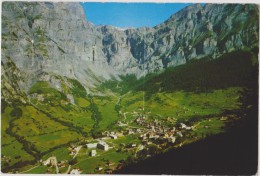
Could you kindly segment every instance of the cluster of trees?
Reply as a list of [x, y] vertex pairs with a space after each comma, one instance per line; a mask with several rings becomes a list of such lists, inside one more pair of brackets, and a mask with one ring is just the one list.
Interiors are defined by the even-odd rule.
[[1, 99], [1, 113], [4, 113], [5, 112], [5, 108], [9, 105], [8, 104], [4, 99]]
[[216, 89], [221, 89], [233, 86], [239, 86], [246, 87], [251, 86], [257, 82], [257, 64], [253, 65], [252, 59], [256, 57], [257, 59], [255, 52], [241, 50], [225, 54], [219, 58], [213, 60], [208, 57], [198, 60], [190, 60], [187, 64], [175, 67], [171, 67], [166, 70], [161, 74], [152, 78], [145, 82], [145, 86], [139, 86], [137, 90], [142, 90], [146, 91], [150, 93], [154, 93], [159, 91], [172, 91], [179, 90], [201, 92], [205, 92], [210, 91]]
[[98, 108], [96, 104], [94, 102], [92, 97], [90, 96], [88, 97], [91, 99], [91, 103], [88, 108], [89, 108], [89, 109], [92, 113], [91, 117], [95, 123], [94, 124], [92, 129], [91, 132], [92, 137], [97, 138], [101, 136], [101, 132], [98, 130], [99, 126], [99, 123], [102, 118], [101, 113], [100, 113]]
[[15, 174], [15, 171], [19, 168], [21, 168], [27, 165], [31, 165], [35, 164], [36, 161], [37, 163], [37, 159], [35, 159], [33, 160], [21, 161], [14, 164], [10, 166], [9, 164], [6, 164], [5, 167], [1, 168], [1, 170], [3, 173], [7, 173], [11, 171], [13, 171]]
[[29, 94], [37, 93], [38, 94], [44, 94], [44, 102], [47, 103], [51, 106], [59, 105], [61, 100], [65, 100], [66, 101], [67, 99], [66, 95], [62, 92], [61, 92], [56, 89], [51, 87], [48, 82], [44, 81], [38, 81], [40, 82], [36, 82], [30, 89]]
[[20, 118], [21, 117], [23, 113], [21, 109], [22, 108], [16, 107], [10, 112], [10, 114], [11, 116], [16, 118]]
[[70, 79], [69, 80], [72, 84], [73, 86], [71, 90], [73, 95], [77, 96], [78, 97], [86, 97], [86, 91], [84, 87], [80, 83], [78, 80]]
[[78, 161], [77, 162], [77, 157], [73, 159], [71, 159], [68, 163], [69, 165], [73, 165], [77, 163]]
[[141, 77], [143, 78], [137, 79], [137, 77], [133, 74], [128, 74], [124, 76], [120, 76], [120, 81], [113, 79], [115, 80], [109, 80], [105, 82], [100, 86], [101, 90], [109, 89], [122, 95], [130, 91], [134, 90], [138, 87], [142, 85], [147, 78], [145, 77]]

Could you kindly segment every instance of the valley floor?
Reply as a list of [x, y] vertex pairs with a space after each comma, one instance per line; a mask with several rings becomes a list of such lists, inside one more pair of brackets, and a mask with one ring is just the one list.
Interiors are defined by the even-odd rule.
[[[126, 95], [117, 99], [112, 107], [117, 106], [120, 102], [121, 107], [118, 113], [118, 120], [114, 121], [114, 125], [97, 133], [95, 137], [81, 136], [76, 131], [74, 132], [79, 138], [72, 142], [66, 142], [76, 138], [72, 131], [69, 133], [74, 136], [69, 138], [67, 133], [72, 129], [61, 129], [62, 135], [67, 137], [67, 140], [62, 139], [64, 145], [58, 146], [42, 155], [39, 159], [26, 166], [17, 168], [16, 173], [81, 173], [85, 174], [94, 173], [104, 174], [111, 173], [123, 169], [121, 173], [131, 173], [132, 163], [141, 162], [148, 162], [154, 160], [146, 158], [157, 158], [163, 153], [168, 153], [174, 148], [185, 147], [197, 141], [204, 141], [210, 136], [222, 133], [224, 135], [228, 131], [229, 127], [246, 118], [247, 118], [246, 110], [252, 106], [246, 107], [238, 102], [238, 97], [243, 95], [238, 92], [244, 92], [238, 88], [223, 90], [210, 93], [197, 95], [200, 97], [201, 104], [193, 105], [191, 101], [180, 106], [180, 101], [191, 98], [198, 103], [195, 94], [189, 94], [182, 92], [178, 92], [171, 94], [158, 94], [150, 100], [146, 101], [147, 105], [142, 106], [143, 93]], [[46, 145], [55, 145], [54, 141], [61, 140], [59, 136], [54, 137], [50, 137], [56, 133], [55, 131], [44, 138]], [[152, 106], [160, 107], [157, 103], [161, 103], [161, 100], [164, 104], [171, 103], [166, 106], [161, 106], [161, 109], [151, 108]], [[3, 155], [2, 162], [8, 162], [10, 156]], [[152, 170], [148, 174], [161, 174], [160, 171]], [[204, 102], [208, 102], [206, 111], [197, 110], [206, 106]], [[107, 104], [103, 102], [105, 104], [98, 110], [106, 109]], [[224, 100], [225, 94], [230, 96], [229, 100]], [[101, 100], [97, 97], [92, 97], [97, 102]], [[107, 148], [99, 146], [99, 143], [107, 146]], [[170, 174], [165, 169], [162, 173]], [[36, 145], [38, 149], [44, 143], [39, 143], [39, 147]], [[175, 117], [169, 115], [175, 113]], [[141, 169], [139, 173], [145, 173]], [[218, 99], [213, 98], [218, 95]], [[94, 145], [94, 147], [89, 147], [89, 145]], [[160, 159], [164, 162], [164, 157]], [[175, 109], [170, 108], [174, 105]], [[220, 98], [223, 94], [223, 100]], [[36, 139], [40, 139], [36, 135]], [[5, 154], [5, 146], [3, 150]], [[169, 162], [166, 158], [165, 162]], [[9, 112], [7, 107], [6, 112]], [[50, 139], [50, 144], [47, 143]], [[43, 152], [45, 151], [43, 146]], [[222, 108], [226, 111], [221, 110]]]

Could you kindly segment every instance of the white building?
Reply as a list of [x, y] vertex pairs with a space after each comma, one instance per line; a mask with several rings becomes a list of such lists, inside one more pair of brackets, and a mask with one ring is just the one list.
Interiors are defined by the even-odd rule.
[[43, 165], [49, 165], [50, 163], [51, 166], [55, 166], [57, 163], [56, 157], [52, 156], [53, 157], [49, 157], [45, 162], [44, 160]]
[[180, 131], [178, 133], [177, 131], [177, 135], [180, 137], [183, 137], [183, 135]]
[[100, 141], [97, 145], [97, 149], [98, 147], [99, 149], [107, 151], [109, 147], [108, 144], [107, 145], [104, 141]]
[[79, 169], [72, 169], [70, 173], [71, 174], [79, 175], [81, 172]]
[[117, 136], [115, 135], [111, 135], [109, 136], [113, 139], [117, 139]]
[[137, 144], [136, 143], [132, 143], [131, 146], [132, 147], [137, 147]]
[[168, 138], [168, 142], [173, 143], [175, 143], [176, 139], [176, 137], [172, 136]]
[[183, 123], [180, 123], [182, 129], [190, 130], [192, 128], [190, 127], [189, 127]]
[[184, 123], [180, 123], [182, 129], [186, 128], [187, 127]]
[[90, 144], [86, 144], [87, 148], [89, 149], [93, 148], [97, 148], [97, 143], [88, 143]]
[[96, 156], [96, 152], [97, 154], [96, 150], [91, 150], [90, 155], [91, 156]]

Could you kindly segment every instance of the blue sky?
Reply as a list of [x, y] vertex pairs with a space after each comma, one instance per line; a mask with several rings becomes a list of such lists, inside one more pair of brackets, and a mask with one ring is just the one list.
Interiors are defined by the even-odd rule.
[[97, 25], [110, 25], [119, 27], [123, 28], [128, 27], [144, 27], [142, 26], [152, 27], [163, 22], [169, 18], [173, 14], [191, 4], [179, 3], [116, 3], [86, 2], [81, 4], [84, 9], [87, 20]]

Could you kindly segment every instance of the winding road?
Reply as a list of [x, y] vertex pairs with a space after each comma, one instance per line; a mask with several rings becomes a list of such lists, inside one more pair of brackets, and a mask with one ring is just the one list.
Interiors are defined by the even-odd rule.
[[79, 146], [75, 149], [76, 151], [76, 153], [73, 157], [73, 159], [77, 156], [79, 152], [82, 147], [83, 146]]

